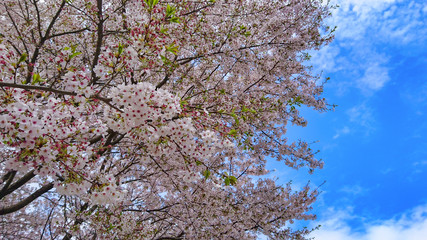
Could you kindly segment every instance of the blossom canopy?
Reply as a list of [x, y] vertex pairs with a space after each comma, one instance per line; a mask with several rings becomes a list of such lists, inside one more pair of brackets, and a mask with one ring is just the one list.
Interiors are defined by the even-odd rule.
[[274, 239], [303, 239], [311, 230], [291, 228], [287, 225], [295, 220], [315, 218], [308, 212], [318, 193], [307, 186], [299, 191], [292, 190], [291, 185], [277, 186], [274, 180], [267, 178], [266, 159], [276, 160], [293, 169], [306, 168], [311, 171], [324, 165], [305, 141], [289, 142], [286, 137], [286, 127], [290, 124], [305, 126], [306, 122], [298, 110], [303, 105], [322, 112], [330, 108], [322, 97], [322, 84], [305, 63], [309, 57], [307, 51], [319, 48], [332, 40], [332, 31], [322, 22], [329, 14], [329, 6], [319, 0], [196, 0], [3, 0], [0, 4], [0, 176], [0, 195], [1, 235], [9, 239], [253, 239], [262, 234]]

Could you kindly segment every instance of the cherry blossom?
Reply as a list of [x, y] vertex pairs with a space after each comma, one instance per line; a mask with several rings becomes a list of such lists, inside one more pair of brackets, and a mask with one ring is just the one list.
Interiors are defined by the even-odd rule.
[[289, 224], [297, 220], [310, 220], [316, 217], [308, 212], [319, 193], [307, 186], [298, 192], [291, 184], [280, 186], [267, 177], [266, 161], [278, 161], [291, 168], [313, 171], [322, 167], [324, 162], [317, 159], [309, 144], [303, 141], [291, 142], [286, 138], [287, 125], [306, 126], [307, 122], [299, 113], [302, 105], [324, 112], [331, 108], [322, 96], [323, 86], [321, 77], [312, 74], [306, 62], [309, 50], [318, 49], [332, 40], [334, 32], [322, 22], [330, 14], [328, 5], [319, 0], [262, 1], [258, 0], [204, 0], [198, 1], [176, 0], [4, 0], [0, 5], [0, 196], [1, 234], [7, 239], [255, 239], [261, 234], [273, 239], [304, 239], [311, 230], [291, 228]]

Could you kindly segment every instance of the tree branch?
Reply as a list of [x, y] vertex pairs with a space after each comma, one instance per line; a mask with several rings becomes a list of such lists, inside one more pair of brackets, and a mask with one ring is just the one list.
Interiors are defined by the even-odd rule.
[[65, 91], [52, 88], [48, 87], [32, 85], [27, 85], [12, 83], [0, 82], [0, 87], [6, 87], [17, 88], [27, 90], [38, 90], [56, 93], [59, 94], [66, 95], [77, 96], [77, 93], [73, 92]]
[[74, 34], [82, 32], [83, 32], [91, 29], [88, 28], [85, 28], [77, 30], [73, 31], [63, 32], [62, 33], [54, 34], [48, 37], [47, 39], [49, 39], [61, 36], [70, 34]]
[[8, 207], [4, 207], [0, 208], [0, 215], [3, 215], [15, 212], [26, 206], [45, 193], [52, 189], [54, 185], [52, 181], [51, 183], [45, 185], [35, 192], [28, 197], [14, 205]]
[[[75, 96], [79, 95], [75, 92], [72, 92], [60, 90], [49, 87], [40, 86], [32, 85], [27, 85], [12, 83], [0, 82], [0, 87], [6, 87], [17, 88], [27, 90], [37, 90], [51, 92], [63, 95]], [[111, 107], [115, 109], [120, 112], [124, 112], [123, 111], [110, 103], [112, 99], [108, 98], [102, 97], [98, 95], [93, 95], [89, 98], [97, 99], [102, 101]]]
[[8, 189], [14, 178], [16, 174], [16, 171], [10, 171], [2, 178], [5, 180], [7, 180], [5, 184], [1, 190], [0, 191], [0, 200], [7, 189]]
[[48, 39], [50, 32], [63, 9], [67, 1], [66, 0], [62, 0], [61, 4], [58, 10], [52, 19], [52, 20], [49, 24], [44, 36], [41, 38], [39, 44], [38, 43], [34, 51], [33, 55], [31, 59], [31, 64], [28, 64], [28, 72], [27, 76], [26, 83], [30, 83], [31, 81], [32, 73], [34, 69], [34, 66], [39, 54], [41, 48], [47, 39]]
[[94, 56], [91, 69], [92, 69], [92, 77], [90, 85], [91, 84], [95, 84], [98, 79], [94, 71], [95, 66], [98, 64], [99, 56], [101, 52], [102, 43], [104, 35], [103, 36], [104, 26], [103, 12], [102, 8], [103, 2], [102, 0], [97, 0], [98, 16], [99, 22], [97, 28], [97, 41], [96, 43]]
[[166, 84], [169, 79], [169, 75], [167, 74], [163, 80], [158, 84], [157, 83], [155, 90], [156, 88], [156, 90], [160, 88], [165, 84]]
[[178, 236], [174, 237], [162, 237], [155, 239], [158, 240], [179, 240], [184, 239], [184, 234], [186, 234], [182, 231]]
[[11, 185], [6, 189], [2, 190], [0, 194], [0, 199], [4, 198], [6, 196], [14, 191], [29, 181], [35, 176], [34, 171], [36, 170], [33, 170], [27, 173], [17, 181]]

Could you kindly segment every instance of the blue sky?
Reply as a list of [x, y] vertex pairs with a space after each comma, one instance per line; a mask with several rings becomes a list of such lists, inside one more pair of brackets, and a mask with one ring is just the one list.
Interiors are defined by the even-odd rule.
[[304, 185], [309, 179], [314, 187], [326, 181], [320, 188], [323, 192], [314, 207], [319, 219], [312, 225], [321, 224], [322, 228], [312, 235], [319, 240], [427, 240], [427, 1], [391, 0], [342, 0], [334, 2], [341, 6], [333, 11], [333, 17], [327, 21], [332, 26], [337, 26], [336, 37], [334, 42], [320, 51], [312, 54], [312, 63], [316, 71], [323, 71], [323, 76], [332, 78], [325, 87], [325, 96], [331, 103], [339, 105], [334, 112], [319, 113], [303, 108], [303, 115], [307, 117], [309, 123], [306, 128], [291, 128], [288, 135], [291, 139], [299, 138], [311, 141], [320, 140], [312, 146], [322, 151], [317, 155], [325, 161], [325, 168], [309, 175], [301, 170], [297, 172], [283, 168], [278, 164], [270, 164], [278, 170], [270, 174], [279, 178], [279, 182], [285, 182], [292, 179], [296, 187]]

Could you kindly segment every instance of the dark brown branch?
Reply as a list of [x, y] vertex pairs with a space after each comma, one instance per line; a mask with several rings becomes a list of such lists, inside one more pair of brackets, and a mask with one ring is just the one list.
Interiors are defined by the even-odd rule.
[[[79, 95], [77, 93], [55, 89], [50, 87], [39, 86], [33, 85], [25, 85], [21, 84], [11, 83], [0, 82], [0, 87], [7, 87], [23, 89], [28, 90], [37, 90], [51, 92], [63, 95], [75, 96]], [[102, 101], [111, 107], [115, 109], [120, 112], [124, 112], [122, 110], [116, 107], [110, 103], [112, 99], [108, 98], [106, 98], [96, 95], [91, 96], [91, 98], [101, 100]]]
[[187, 89], [182, 98], [183, 100], [185, 96], [189, 93], [191, 94], [191, 93], [195, 87], [193, 84], [192, 86]]
[[38, 33], [40, 38], [42, 38], [41, 25], [41, 21], [40, 12], [38, 8], [37, 2], [38, 1], [34, 0], [32, 2], [36, 10], [37, 20], [37, 27]]
[[22, 177], [3, 191], [3, 188], [0, 194], [0, 199], [4, 198], [6, 196], [14, 191], [29, 181], [35, 176], [34, 171], [34, 170], [31, 171], [27, 173]]
[[[55, 206], [53, 206], [49, 212], [48, 216], [44, 225], [42, 232], [40, 236], [40, 240], [43, 240], [44, 232], [45, 232], [47, 227], [49, 224], [50, 219], [55, 208]], [[60, 200], [62, 197], [61, 195]]]
[[157, 83], [155, 90], [156, 88], [156, 90], [160, 88], [165, 84], [166, 84], [169, 79], [169, 75], [166, 75], [164, 79], [158, 84]]
[[173, 206], [179, 204], [177, 203], [173, 203], [175, 204], [165, 206], [157, 209], [152, 209], [151, 210], [149, 209], [145, 211], [149, 213], [152, 212], [164, 212], [164, 210], [169, 208]]
[[103, 137], [102, 135], [98, 135], [89, 140], [90, 145], [92, 145], [101, 140]]
[[19, 202], [18, 203], [8, 207], [4, 207], [0, 208], [0, 215], [3, 215], [15, 212], [25, 207], [39, 197], [53, 188], [54, 185], [52, 181], [51, 183], [45, 185], [29, 196], [23, 200]]
[[[19, 37], [18, 39], [20, 39], [24, 47], [26, 52], [28, 53], [29, 52], [28, 49], [26, 42], [25, 43], [24, 38], [21, 33], [21, 32], [18, 27], [15, 21], [15, 18], [10, 14], [8, 5], [6, 4], [4, 4], [7, 14]], [[22, 55], [19, 51], [18, 53], [21, 55]]]
[[[243, 92], [246, 92], [251, 88], [265, 79], [266, 75], [263, 75], [261, 78], [246, 88]], [[280, 62], [276, 62], [273, 67], [269, 70], [269, 74], [279, 63]]]
[[175, 237], [162, 237], [155, 239], [158, 240], [179, 240], [184, 239], [184, 234], [186, 233], [182, 232], [177, 236]]
[[211, 7], [215, 5], [215, 3], [211, 3], [213, 4], [209, 4], [199, 8], [193, 10], [186, 13], [184, 13], [180, 16], [185, 16], [193, 14], [198, 12], [206, 8]]
[[53, 27], [60, 14], [64, 8], [65, 5], [67, 1], [66, 0], [62, 0], [61, 4], [58, 10], [52, 19], [46, 31], [44, 36], [41, 38], [39, 43], [36, 47], [34, 51], [33, 55], [31, 59], [31, 64], [28, 65], [28, 72], [27, 76], [26, 83], [30, 83], [31, 81], [32, 75], [33, 69], [34, 71], [34, 66], [39, 54], [41, 48], [44, 44], [44, 43], [48, 38]]
[[32, 85], [28, 85], [18, 84], [12, 83], [0, 82], [0, 87], [7, 87], [23, 89], [28, 90], [38, 90], [56, 93], [58, 94], [65, 95], [77, 96], [77, 93], [73, 92], [65, 91], [52, 88], [48, 87]]
[[13, 180], [16, 174], [16, 171], [9, 171], [3, 178], [4, 181], [6, 181], [5, 185], [3, 187], [0, 191], [0, 199], [1, 199], [3, 195], [9, 187]]
[[62, 33], [54, 34], [48, 37], [47, 39], [49, 39], [61, 36], [70, 34], [74, 34], [82, 32], [83, 32], [91, 29], [88, 28], [85, 28], [77, 30], [73, 31], [63, 32]]
[[[84, 221], [84, 219], [80, 218], [76, 218], [73, 225], [73, 228], [83, 223]], [[88, 209], [89, 203], [87, 202], [80, 207], [80, 213]], [[62, 240], [71, 240], [72, 236], [68, 231]], [[88, 213], [92, 213], [97, 207], [97, 205], [95, 205], [91, 207], [92, 208], [88, 210]], [[96, 239], [95, 237], [94, 239]]]
[[267, 75], [263, 75], [260, 79], [253, 83], [244, 90], [243, 92], [246, 92], [251, 88], [262, 81], [263, 81], [266, 76]]
[[90, 85], [91, 84], [95, 84], [98, 79], [94, 71], [95, 66], [98, 64], [99, 56], [101, 52], [102, 43], [104, 35], [103, 36], [104, 26], [103, 12], [102, 8], [103, 2], [102, 0], [97, 0], [98, 15], [99, 23], [98, 21], [97, 32], [97, 40], [95, 48], [96, 48], [95, 51], [91, 69], [92, 69], [92, 77]]
[[214, 56], [220, 54], [224, 54], [228, 52], [234, 52], [248, 49], [257, 48], [265, 46], [276, 45], [285, 45], [287, 46], [291, 44], [285, 43], [276, 43], [269, 41], [271, 42], [254, 45], [251, 45], [238, 48], [239, 49], [230, 50], [226, 52], [219, 49], [219, 51], [205, 54], [192, 56], [193, 57], [186, 57], [179, 59], [177, 59], [177, 63], [178, 61], [180, 65], [183, 65], [192, 61], [195, 60], [206, 57]]

